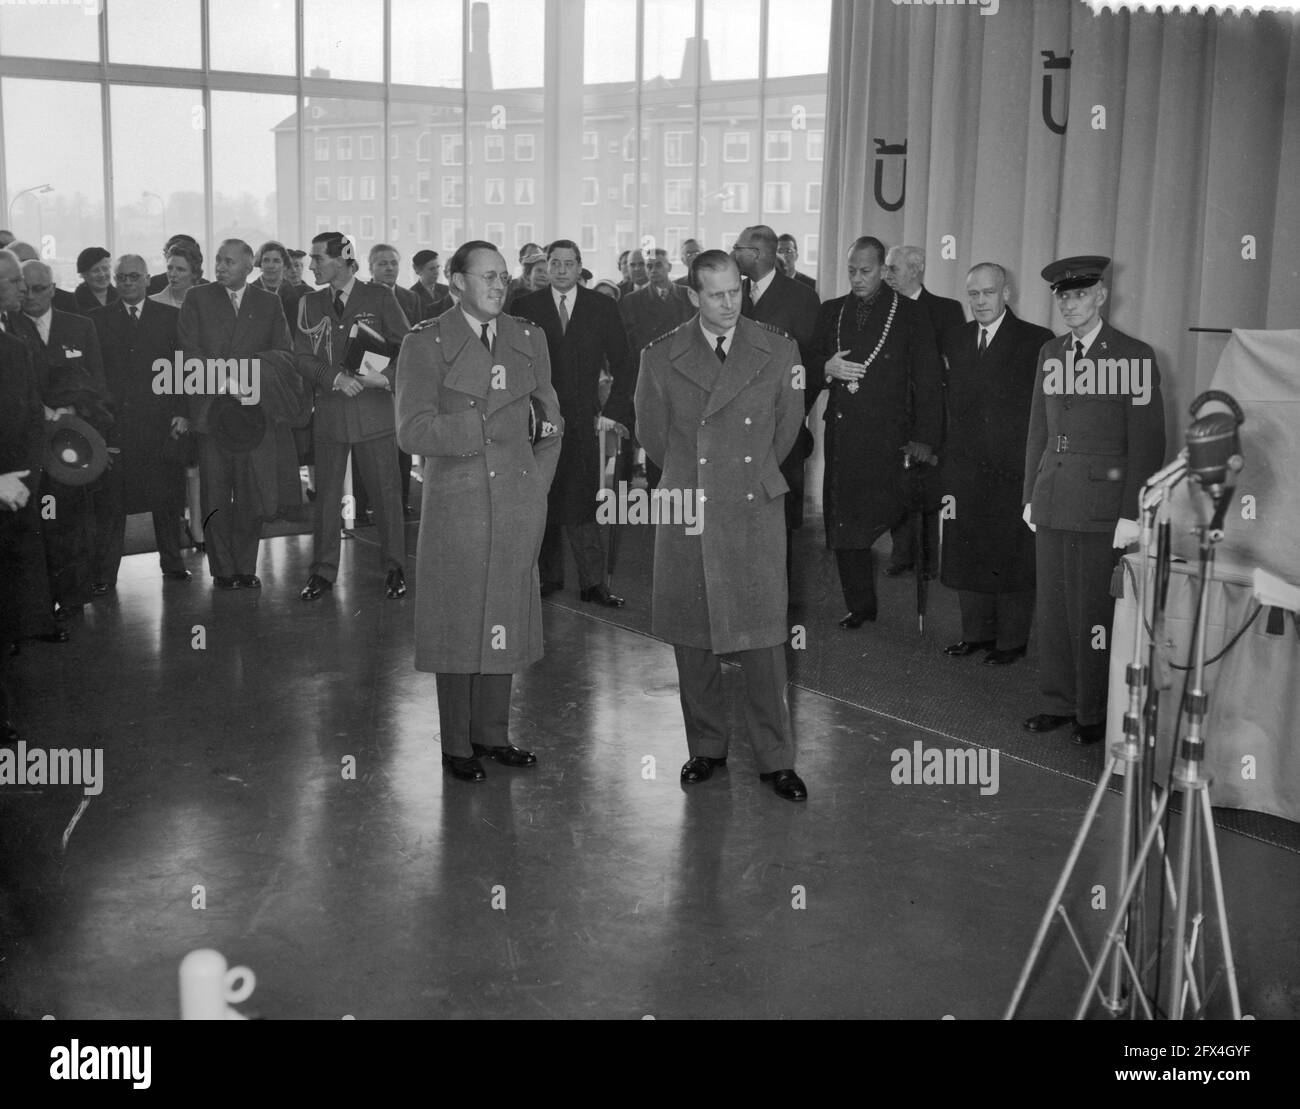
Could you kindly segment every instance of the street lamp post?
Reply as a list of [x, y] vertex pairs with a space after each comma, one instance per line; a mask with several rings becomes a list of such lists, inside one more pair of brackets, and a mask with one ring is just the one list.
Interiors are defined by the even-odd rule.
[[21, 191], [14, 196], [8, 207], [8, 222], [11, 228], [13, 227], [14, 208], [17, 202], [23, 197], [30, 194], [40, 195], [48, 193], [53, 191], [52, 186], [47, 183], [41, 185], [32, 187]]
[[165, 207], [165, 203], [162, 197], [155, 193], [148, 191], [142, 191], [142, 199], [146, 199], [151, 197], [159, 201], [164, 242], [167, 238], [167, 229]]

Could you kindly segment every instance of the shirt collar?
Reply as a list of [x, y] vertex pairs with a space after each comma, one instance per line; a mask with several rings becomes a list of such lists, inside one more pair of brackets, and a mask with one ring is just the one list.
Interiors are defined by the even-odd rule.
[[761, 298], [774, 279], [776, 272], [775, 268], [759, 279], [751, 281], [751, 291], [750, 293], [751, 301], [755, 301]]
[[571, 317], [577, 300], [577, 290], [578, 286], [576, 285], [562, 293], [553, 286], [549, 287], [558, 312], [561, 296], [565, 297], [565, 310]]
[[356, 275], [354, 273], [350, 278], [346, 285], [336, 291], [342, 295], [345, 304], [350, 300], [357, 281]]
[[[478, 320], [461, 307], [460, 310], [467, 322], [473, 335], [477, 338], [481, 338], [482, 333], [483, 321]], [[490, 339], [494, 340], [497, 333], [497, 320], [495, 317], [492, 321], [487, 321], [489, 330], [488, 333]]]
[[24, 312], [23, 314], [28, 316], [33, 322], [47, 324], [52, 321], [52, 314], [53, 310], [51, 305], [44, 313], [39, 316], [31, 316]]
[[1082, 342], [1084, 355], [1085, 357], [1095, 341], [1104, 321], [1099, 318], [1095, 324], [1081, 339], [1074, 336], [1073, 332], [1070, 333], [1070, 345], [1073, 349], [1078, 342]]
[[983, 328], [987, 333], [987, 343], [991, 345], [996, 334], [1002, 323], [1006, 317], [1006, 309], [1004, 305], [1003, 310], [999, 316], [988, 325], [979, 325], [977, 320], [977, 326]]
[[919, 286], [914, 293], [903, 294], [915, 301], [919, 300], [923, 290], [924, 286]]
[[[708, 330], [704, 327], [703, 319], [701, 317], [700, 324], [700, 329], [710, 349], [716, 350], [717, 345], [718, 335]], [[723, 345], [724, 352], [729, 352], [736, 329], [734, 324], [733, 327], [727, 331], [721, 336], [724, 340]]]

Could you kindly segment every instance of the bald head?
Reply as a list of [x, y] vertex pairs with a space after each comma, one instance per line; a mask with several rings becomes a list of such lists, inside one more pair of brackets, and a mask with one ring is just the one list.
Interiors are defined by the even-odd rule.
[[42, 317], [50, 309], [55, 289], [52, 270], [49, 266], [39, 260], [27, 260], [22, 265], [22, 275], [26, 288], [22, 301], [22, 309], [25, 314], [34, 318]]
[[24, 241], [15, 241], [10, 243], [8, 249], [17, 257], [20, 262], [39, 259], [39, 255], [35, 248], [30, 244]]
[[142, 256], [135, 254], [124, 254], [117, 259], [114, 271], [114, 283], [120, 298], [129, 306], [136, 304], [143, 300], [147, 292], [149, 277], [148, 267]]

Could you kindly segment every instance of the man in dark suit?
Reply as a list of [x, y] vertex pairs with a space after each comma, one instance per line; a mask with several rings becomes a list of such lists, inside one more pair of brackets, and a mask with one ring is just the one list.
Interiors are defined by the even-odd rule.
[[123, 553], [127, 515], [146, 511], [151, 513], [163, 578], [187, 582], [192, 577], [181, 558], [181, 513], [185, 497], [185, 471], [178, 460], [164, 457], [169, 443], [189, 429], [184, 397], [167, 392], [160, 395], [153, 389], [155, 359], [171, 363], [179, 349], [177, 309], [146, 297], [149, 274], [143, 257], [123, 254], [115, 265], [115, 284], [119, 300], [90, 314], [100, 343], [114, 421], [106, 444], [115, 452], [113, 464], [103, 476], [95, 500], [97, 532], [93, 572], [94, 592], [98, 595], [114, 590]]
[[[727, 719], [720, 655], [735, 653], [741, 665], [746, 687], [746, 720], [761, 780], [772, 784], [778, 796], [791, 801], [807, 800], [807, 788], [794, 770], [795, 748], [786, 694], [786, 592], [784, 582], [785, 523], [781, 500], [787, 493], [779, 462], [790, 452], [804, 418], [798, 349], [787, 335], [741, 317], [741, 280], [734, 261], [720, 250], [699, 254], [692, 267], [692, 300], [699, 314], [643, 351], [634, 401], [647, 455], [663, 467], [660, 489], [682, 492], [682, 519], [660, 520], [656, 526], [652, 618], [652, 633], [674, 645], [689, 755], [680, 776], [688, 786], [705, 781], [728, 759]], [[695, 513], [684, 511], [689, 499], [694, 501]]]
[[1165, 421], [1158, 369], [1152, 347], [1111, 327], [1100, 315], [1109, 293], [1102, 275], [1111, 260], [1102, 256], [1078, 256], [1055, 261], [1042, 270], [1070, 333], [1045, 343], [1040, 352], [1027, 441], [1023, 495], [1025, 523], [1036, 532], [1036, 598], [1041, 690], [1047, 709], [1023, 721], [1026, 730], [1042, 733], [1072, 722], [1075, 743], [1099, 742], [1105, 731], [1110, 638], [1098, 643], [1095, 628], [1110, 629], [1113, 606], [1110, 590], [1112, 571], [1122, 551], [1140, 538], [1138, 497], [1145, 480], [1163, 464], [1165, 448]]
[[[75, 293], [71, 291], [56, 287], [53, 294], [52, 307], [58, 311], [80, 314], [80, 310]], [[29, 243], [19, 240], [15, 240], [6, 247], [21, 263], [40, 260], [39, 252]]]
[[[557, 471], [549, 493], [547, 524], [539, 561], [541, 595], [546, 596], [564, 587], [563, 537], [567, 536], [577, 564], [581, 600], [611, 607], [622, 607], [624, 599], [609, 592], [605, 571], [605, 556], [596, 519], [599, 480], [599, 453], [596, 435], [621, 425], [631, 431], [634, 378], [629, 343], [615, 302], [577, 284], [582, 265], [580, 249], [574, 241], [561, 239], [547, 247], [550, 286], [518, 300], [515, 314], [538, 324], [546, 334], [553, 382], [566, 428]], [[602, 409], [599, 398], [601, 369], [607, 365], [613, 379], [609, 397]]]
[[[15, 317], [15, 334], [29, 345], [47, 420], [69, 412], [86, 420], [102, 435], [108, 436], [112, 422], [99, 344], [94, 326], [85, 316], [52, 309], [54, 285], [51, 269], [40, 261], [30, 261], [22, 264], [26, 287], [22, 313]], [[94, 497], [99, 483], [72, 487], [55, 481], [46, 473], [42, 481], [42, 496], [54, 497], [54, 512], [43, 515], [41, 530], [45, 546], [49, 595], [60, 620], [79, 613], [93, 595], [93, 564], [95, 545]]]
[[689, 238], [682, 242], [680, 258], [687, 271], [684, 275], [674, 280], [675, 284], [688, 288], [690, 284], [690, 269], [695, 257], [701, 253], [701, 247], [697, 239]]
[[963, 639], [945, 648], [948, 655], [960, 658], [986, 649], [985, 663], [1006, 664], [1024, 656], [1034, 607], [1034, 539], [1021, 522], [1024, 454], [1039, 351], [1052, 332], [1019, 319], [1006, 304], [1009, 292], [1005, 268], [995, 263], [982, 263], [969, 270], [966, 286], [974, 320], [948, 333], [941, 342], [948, 359], [948, 395], [950, 422], [941, 465], [941, 493], [953, 498], [954, 515], [944, 523], [942, 582], [958, 592]]
[[449, 287], [438, 280], [441, 268], [438, 252], [426, 249], [416, 252], [412, 259], [412, 266], [418, 280], [409, 289], [416, 296], [418, 303], [418, 318], [411, 321], [412, 325], [421, 320], [434, 318], [452, 306]]
[[371, 275], [371, 284], [391, 289], [410, 327], [421, 319], [421, 308], [418, 295], [397, 284], [400, 271], [400, 254], [394, 246], [380, 242], [371, 248], [368, 255], [368, 263]]
[[[380, 536], [380, 561], [386, 573], [386, 597], [396, 600], [406, 594], [404, 517], [398, 469], [392, 389], [396, 371], [395, 355], [410, 327], [389, 287], [362, 283], [355, 278], [355, 259], [351, 242], [339, 232], [325, 232], [313, 237], [310, 259], [313, 278], [324, 287], [306, 295], [300, 304], [295, 336], [298, 370], [316, 391], [314, 426], [318, 515], [313, 546], [313, 560], [309, 580], [301, 592], [302, 600], [315, 600], [333, 587], [339, 567], [342, 500], [349, 451], [374, 502]], [[379, 357], [388, 359], [385, 366], [372, 372], [350, 372], [344, 365], [352, 328], [361, 324], [380, 335], [389, 346]]]
[[620, 299], [618, 305], [634, 358], [639, 357], [639, 353], [649, 342], [671, 330], [694, 314], [687, 289], [668, 280], [669, 262], [666, 249], [655, 249], [647, 262], [648, 284]]
[[[743, 277], [743, 315], [775, 327], [789, 335], [798, 345], [802, 364], [807, 367], [813, 358], [813, 348], [820, 306], [816, 293], [809, 287], [786, 276], [778, 264], [778, 239], [773, 229], [765, 225], [744, 228], [731, 253]], [[804, 426], [788, 456], [782, 460], [782, 473], [791, 489], [784, 502], [787, 531], [791, 533], [803, 525], [804, 465], [813, 448], [813, 436]], [[822, 387], [820, 374], [809, 380], [805, 374], [805, 414], [810, 410]], [[787, 535], [787, 585], [792, 567], [793, 535]]]
[[[916, 302], [927, 315], [942, 355], [944, 335], [966, 322], [959, 301], [934, 295], [924, 287], [925, 250], [914, 246], [898, 246], [889, 250], [886, 257], [885, 281], [893, 289]], [[908, 513], [891, 530], [892, 554], [884, 573], [891, 577], [905, 573], [915, 566], [918, 554], [913, 515]], [[923, 515], [926, 543], [926, 561], [921, 570], [927, 577], [933, 577], [936, 571], [939, 549], [938, 507], [926, 507]], [[940, 367], [946, 390], [946, 365], [941, 361]], [[940, 441], [933, 446], [942, 456], [942, 431]]]
[[[639, 249], [625, 252], [626, 264], [624, 280], [619, 284], [620, 297], [625, 297], [648, 284], [649, 279], [646, 266], [645, 252]], [[620, 257], [620, 270], [624, 269], [623, 257]]]
[[826, 409], [826, 463], [823, 495], [828, 547], [835, 550], [844, 596], [849, 610], [839, 626], [852, 630], [877, 617], [877, 603], [871, 546], [906, 512], [908, 501], [908, 475], [903, 459], [927, 467], [942, 427], [942, 382], [938, 349], [929, 320], [917, 304], [883, 284], [885, 247], [879, 240], [865, 235], [854, 242], [847, 257], [851, 294], [822, 304], [810, 373], [824, 374], [830, 392]]
[[781, 234], [778, 239], [777, 255], [785, 276], [807, 285], [816, 291], [817, 284], [814, 279], [797, 270], [798, 251], [797, 240], [793, 234]]
[[[178, 316], [178, 340], [186, 359], [255, 359], [261, 352], [293, 350], [281, 300], [276, 294], [246, 284], [254, 264], [252, 248], [243, 240], [229, 239], [220, 244], [215, 263], [215, 282], [190, 288]], [[198, 436], [202, 510], [207, 557], [215, 587], [222, 589], [261, 588], [256, 572], [265, 505], [258, 491], [255, 451], [233, 451], [214, 437], [209, 419], [215, 395], [187, 396], [191, 425]]]

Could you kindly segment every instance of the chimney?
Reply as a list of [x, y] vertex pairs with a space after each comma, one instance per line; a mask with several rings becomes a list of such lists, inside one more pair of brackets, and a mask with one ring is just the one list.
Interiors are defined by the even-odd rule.
[[489, 47], [489, 5], [483, 0], [477, 0], [471, 5], [470, 48], [467, 61], [466, 86], [468, 91], [491, 91], [493, 86]]
[[708, 40], [698, 40], [693, 36], [686, 39], [684, 56], [680, 81], [687, 84], [694, 83], [696, 76], [696, 66], [697, 52], [702, 51], [700, 59], [699, 80], [701, 85], [711, 83], [711, 77], [708, 44]]

